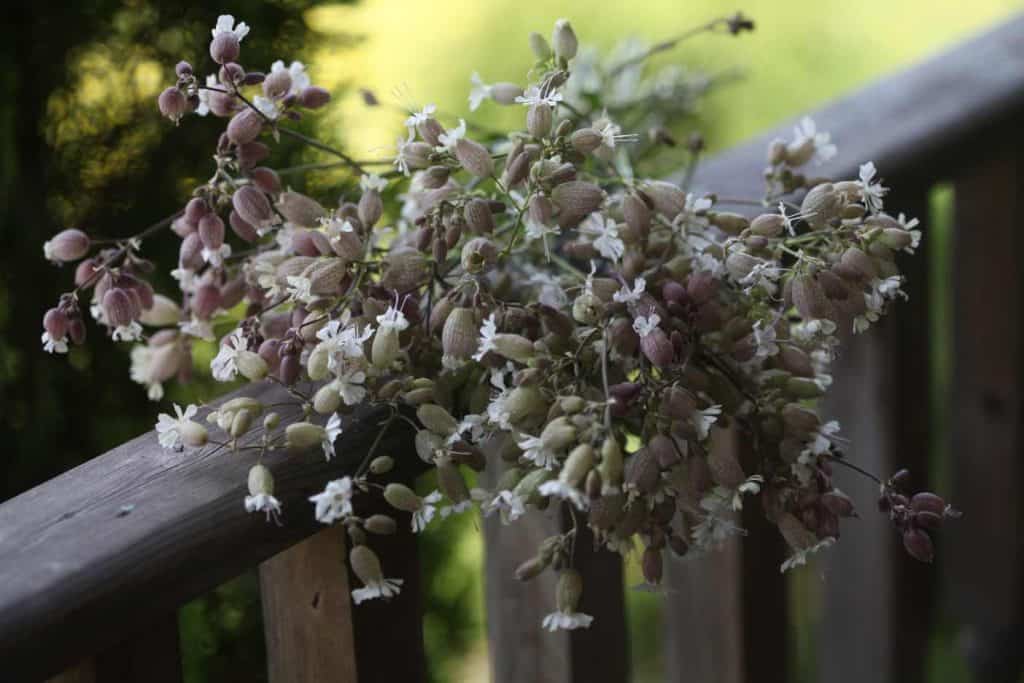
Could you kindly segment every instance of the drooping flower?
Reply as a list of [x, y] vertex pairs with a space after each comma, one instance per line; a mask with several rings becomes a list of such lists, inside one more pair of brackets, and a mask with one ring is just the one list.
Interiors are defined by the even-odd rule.
[[143, 333], [143, 329], [141, 325], [138, 321], [134, 320], [127, 324], [115, 327], [111, 334], [113, 341], [136, 341], [142, 339]]
[[524, 435], [515, 442], [523, 452], [523, 457], [532, 462], [539, 467], [543, 467], [549, 469], [553, 469], [557, 468], [557, 456], [555, 452], [545, 446], [541, 438], [530, 435]]
[[277, 60], [271, 64], [271, 73], [287, 71], [291, 79], [291, 86], [287, 94], [299, 94], [303, 90], [311, 85], [311, 81], [306, 71], [306, 67], [302, 62], [294, 61], [286, 67], [282, 60]]
[[258, 493], [258, 494], [246, 496], [244, 500], [244, 505], [247, 512], [251, 513], [261, 511], [266, 514], [267, 521], [274, 521], [280, 524], [279, 518], [281, 514], [281, 503], [272, 495], [264, 493]]
[[240, 351], [247, 350], [247, 344], [242, 329], [236, 329], [222, 343], [216, 356], [211, 360], [211, 369], [213, 378], [218, 381], [225, 382], [233, 380], [238, 374], [237, 358]]
[[449, 150], [454, 150], [456, 143], [465, 137], [466, 133], [466, 123], [464, 119], [459, 119], [459, 124], [456, 128], [447, 130], [438, 137], [441, 146]]
[[624, 285], [621, 289], [613, 294], [613, 301], [621, 303], [635, 303], [640, 300], [646, 288], [646, 281], [644, 277], [640, 276], [635, 278], [633, 287], [631, 289], [628, 285]]
[[484, 83], [477, 72], [473, 72], [470, 79], [472, 86], [468, 98], [470, 111], [476, 111], [484, 100], [491, 96], [492, 86]]
[[406, 137], [398, 137], [396, 143], [396, 155], [393, 164], [398, 171], [406, 176], [410, 176], [409, 160], [407, 156], [409, 154], [408, 149], [409, 145], [415, 141], [415, 135], [412, 129], [409, 129]]
[[340, 479], [330, 481], [322, 492], [308, 498], [315, 506], [315, 519], [324, 524], [331, 524], [348, 516], [353, 513], [352, 499], [354, 492], [352, 480], [347, 476]]
[[836, 146], [832, 144], [830, 134], [826, 132], [818, 132], [815, 122], [809, 117], [804, 117], [794, 128], [794, 142], [789, 146], [793, 149], [797, 149], [809, 144], [813, 146], [813, 153], [810, 160], [819, 165], [826, 162], [835, 157], [837, 150]]
[[172, 416], [166, 413], [159, 414], [155, 429], [158, 435], [158, 442], [164, 448], [169, 450], [177, 448], [182, 445], [181, 432], [186, 422], [191, 421], [198, 411], [198, 407], [190, 404], [183, 411], [179, 404], [172, 404], [177, 416]]
[[52, 338], [49, 332], [44, 331], [41, 338], [44, 350], [49, 353], [56, 353], [63, 354], [68, 352], [67, 335], [57, 339]]
[[412, 513], [411, 527], [413, 532], [417, 533], [425, 529], [437, 512], [437, 505], [441, 499], [441, 492], [436, 490], [421, 499], [421, 507]]
[[883, 207], [883, 198], [888, 192], [888, 188], [884, 187], [880, 181], [876, 181], [876, 168], [873, 162], [868, 162], [859, 166], [859, 176], [861, 188], [861, 194], [865, 205], [872, 214], [878, 213]]
[[406, 119], [405, 124], [410, 129], [414, 128], [420, 124], [423, 123], [432, 118], [436, 110], [436, 106], [433, 104], [426, 104], [421, 110], [414, 112]]
[[658, 327], [661, 320], [659, 314], [653, 313], [648, 316], [639, 316], [634, 319], [633, 326], [634, 331], [642, 338], [652, 334]]
[[374, 552], [364, 545], [357, 545], [350, 553], [350, 562], [354, 573], [364, 584], [363, 588], [351, 590], [353, 600], [357, 605], [364, 601], [379, 598], [389, 598], [399, 594], [403, 579], [384, 578], [379, 559]]

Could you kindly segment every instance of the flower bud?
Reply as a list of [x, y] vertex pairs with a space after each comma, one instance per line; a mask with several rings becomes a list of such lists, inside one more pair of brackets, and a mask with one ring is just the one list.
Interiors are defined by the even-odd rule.
[[566, 19], [559, 19], [555, 24], [552, 36], [552, 45], [554, 49], [555, 56], [562, 60], [567, 61], [573, 59], [576, 55], [578, 47], [578, 40], [571, 26], [570, 22]]
[[556, 588], [556, 602], [558, 610], [565, 613], [571, 613], [576, 612], [583, 590], [583, 582], [582, 577], [578, 571], [574, 569], [564, 569], [560, 572]]
[[362, 544], [354, 546], [349, 554], [349, 561], [354, 573], [364, 585], [379, 584], [383, 579], [383, 573], [378, 556], [368, 546]]
[[397, 523], [392, 517], [381, 514], [375, 514], [366, 519], [364, 526], [366, 530], [379, 535], [389, 535], [394, 534], [397, 529]]
[[369, 471], [376, 475], [386, 474], [392, 470], [394, 466], [394, 460], [389, 456], [378, 456], [372, 460], [369, 466]]
[[638, 233], [644, 233], [650, 225], [652, 213], [646, 202], [634, 193], [630, 192], [624, 198], [622, 204], [622, 211], [625, 220], [630, 229]]
[[67, 334], [70, 321], [67, 315], [58, 308], [51, 308], [45, 314], [43, 320], [43, 327], [53, 340], [59, 340], [64, 338]]
[[834, 186], [830, 183], [821, 183], [812, 188], [805, 196], [802, 202], [800, 211], [808, 225], [815, 229], [819, 229], [825, 226], [830, 220], [839, 216], [844, 203], [841, 195], [835, 191]]
[[397, 359], [401, 351], [401, 346], [399, 337], [400, 331], [390, 326], [380, 326], [375, 333], [371, 348], [371, 358], [374, 365], [379, 368], [387, 367]]
[[823, 289], [814, 276], [810, 275], [801, 275], [792, 280], [792, 292], [793, 304], [804, 319], [813, 319], [830, 318], [834, 316], [834, 310], [824, 293]]
[[570, 137], [570, 143], [576, 151], [582, 154], [588, 154], [594, 151], [600, 147], [603, 141], [601, 134], [592, 128], [582, 128], [572, 133]]
[[180, 78], [191, 76], [193, 73], [193, 67], [189, 62], [182, 60], [177, 63], [175, 67], [175, 71], [176, 75]]
[[556, 451], [561, 451], [575, 441], [577, 434], [576, 429], [568, 419], [564, 417], [558, 417], [547, 424], [541, 433], [540, 439], [546, 448]]
[[675, 350], [673, 344], [663, 330], [656, 328], [649, 334], [645, 335], [640, 338], [640, 347], [642, 352], [653, 365], [660, 368], [666, 367], [672, 364], [675, 356]]
[[572, 487], [579, 488], [593, 467], [594, 457], [594, 449], [588, 444], [580, 444], [571, 451], [565, 461], [559, 476], [559, 480]]
[[927, 532], [917, 528], [910, 527], [903, 531], [903, 543], [906, 550], [912, 557], [922, 562], [931, 563], [934, 558], [934, 547], [930, 537]]
[[534, 358], [535, 354], [535, 349], [533, 343], [529, 339], [517, 334], [503, 333], [495, 335], [492, 341], [496, 353], [502, 356], [523, 364], [528, 364], [530, 360]]
[[213, 251], [219, 250], [224, 243], [225, 229], [224, 221], [214, 213], [208, 213], [201, 218], [198, 224], [198, 233], [203, 246], [207, 249]]
[[307, 422], [297, 422], [287, 426], [285, 430], [285, 441], [287, 449], [291, 453], [300, 453], [310, 449], [321, 444], [327, 434], [323, 427]]
[[441, 406], [434, 404], [423, 404], [416, 411], [417, 417], [424, 426], [433, 433], [446, 437], [454, 433], [458, 425], [457, 421]]
[[576, 216], [585, 217], [600, 207], [604, 199], [604, 192], [595, 184], [584, 181], [570, 181], [556, 186], [551, 193], [551, 201], [559, 207], [561, 211]]
[[253, 414], [248, 410], [242, 409], [235, 413], [230, 426], [230, 435], [234, 438], [238, 438], [244, 435], [251, 427], [253, 418]]
[[363, 225], [368, 229], [372, 228], [380, 219], [383, 214], [383, 203], [378, 191], [374, 190], [370, 190], [363, 193], [358, 204], [358, 216]]
[[323, 88], [316, 86], [309, 86], [300, 91], [297, 102], [300, 106], [309, 109], [316, 109], [324, 106], [330, 101], [331, 97], [330, 93]]
[[394, 508], [407, 512], [416, 512], [422, 508], [422, 499], [417, 495], [408, 487], [399, 483], [389, 483], [385, 488], [383, 494], [384, 499]]
[[629, 486], [644, 494], [649, 494], [654, 492], [660, 480], [660, 469], [656, 456], [647, 448], [641, 448], [630, 457], [626, 465], [625, 480]]
[[751, 222], [749, 227], [751, 232], [757, 235], [765, 237], [778, 237], [782, 232], [785, 226], [785, 219], [781, 214], [774, 213], [772, 214], [762, 214], [758, 216]]
[[191, 310], [197, 319], [202, 320], [209, 320], [217, 310], [222, 307], [222, 295], [219, 287], [212, 283], [207, 282], [197, 287], [191, 301]]
[[103, 295], [102, 306], [106, 319], [111, 326], [118, 327], [130, 324], [140, 313], [127, 290], [117, 287], [112, 287]]
[[550, 46], [546, 39], [540, 34], [535, 32], [531, 32], [528, 38], [529, 44], [531, 49], [538, 61], [546, 61], [551, 57], [552, 53]]
[[240, 373], [247, 379], [251, 381], [258, 381], [264, 379], [268, 373], [268, 366], [266, 362], [258, 353], [246, 350], [237, 351], [236, 360], [236, 365]]
[[318, 413], [322, 415], [327, 415], [332, 414], [337, 411], [341, 404], [341, 397], [337, 387], [333, 382], [324, 385], [314, 394], [313, 401], [313, 409]]
[[482, 178], [491, 177], [494, 173], [494, 164], [489, 152], [484, 146], [477, 142], [466, 138], [460, 138], [455, 144], [455, 155], [462, 167], [473, 175]]
[[515, 576], [520, 581], [527, 581], [534, 578], [544, 571], [551, 562], [545, 560], [544, 556], [538, 555], [527, 560], [520, 564], [515, 570]]
[[80, 230], [72, 228], [61, 231], [50, 240], [44, 243], [44, 255], [47, 260], [58, 262], [70, 262], [79, 260], [87, 254], [92, 244], [87, 234]]
[[292, 79], [289, 70], [285, 69], [279, 69], [267, 75], [263, 81], [262, 85], [263, 91], [266, 97], [273, 99], [283, 96], [288, 93], [292, 86]]
[[222, 65], [227, 63], [236, 61], [240, 53], [240, 41], [233, 32], [221, 32], [214, 37], [210, 44], [210, 54], [214, 61]]
[[188, 447], [196, 448], [205, 445], [208, 439], [208, 432], [206, 428], [197, 422], [191, 420], [187, 420], [182, 422], [179, 428], [179, 434], [184, 445]]
[[552, 106], [545, 104], [533, 104], [528, 108], [527, 115], [527, 129], [530, 134], [536, 138], [543, 138], [550, 132], [553, 120]]
[[282, 193], [276, 205], [279, 212], [291, 223], [297, 226], [312, 228], [318, 225], [320, 219], [326, 216], [326, 211], [316, 200], [297, 192], [287, 191]]
[[513, 424], [520, 424], [528, 418], [544, 415], [547, 411], [548, 407], [540, 390], [534, 386], [524, 385], [514, 388], [506, 400], [506, 407], [509, 417], [509, 422]]
[[464, 359], [471, 357], [476, 351], [478, 347], [478, 325], [475, 312], [470, 308], [459, 307], [452, 310], [445, 322], [442, 334], [442, 346], [444, 354], [453, 358]]
[[520, 183], [525, 180], [529, 172], [531, 160], [528, 154], [522, 152], [514, 156], [510, 155], [506, 160], [506, 164], [503, 173], [503, 182], [508, 187], [512, 187]]
[[240, 145], [254, 141], [258, 137], [262, 130], [264, 120], [258, 112], [252, 109], [244, 109], [230, 119], [226, 131], [229, 139], [236, 144]]
[[463, 210], [463, 216], [467, 225], [473, 232], [489, 234], [494, 231], [495, 225], [494, 218], [487, 201], [480, 198], [475, 198], [467, 202]]
[[738, 213], [728, 212], [708, 211], [707, 216], [710, 223], [729, 235], [738, 235], [749, 226], [750, 222], [746, 217]]
[[684, 210], [686, 203], [686, 193], [674, 184], [666, 181], [647, 181], [640, 186], [643, 194], [650, 199], [655, 210], [670, 220], [672, 220]]
[[456, 504], [463, 502], [470, 499], [469, 490], [459, 469], [449, 456], [436, 458], [438, 487], [446, 497]]
[[433, 147], [440, 146], [440, 137], [445, 131], [443, 127], [437, 120], [431, 117], [417, 124], [417, 131], [423, 140]]
[[271, 206], [269, 201], [262, 191], [250, 185], [246, 185], [238, 189], [232, 196], [232, 204], [239, 217], [254, 227], [259, 228], [272, 220], [273, 216]]
[[523, 88], [514, 83], [504, 82], [499, 82], [492, 85], [490, 91], [491, 99], [498, 104], [508, 106], [516, 103], [516, 98], [523, 95]]
[[167, 87], [158, 97], [158, 107], [162, 115], [177, 123], [190, 109], [188, 99], [184, 93], [176, 87]]

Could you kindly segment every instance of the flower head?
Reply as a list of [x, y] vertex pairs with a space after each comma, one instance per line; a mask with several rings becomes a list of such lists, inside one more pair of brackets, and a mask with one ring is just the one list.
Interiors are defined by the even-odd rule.
[[340, 416], [334, 412], [324, 427], [324, 433], [321, 445], [327, 460], [333, 458], [335, 454], [334, 445], [335, 442], [342, 432], [342, 428]]
[[239, 41], [243, 40], [249, 33], [250, 28], [246, 23], [242, 22], [235, 23], [235, 18], [231, 15], [220, 15], [217, 20], [215, 27], [211, 31], [212, 37], [215, 38], [219, 35], [224, 34], [232, 34]]
[[414, 112], [406, 119], [405, 124], [408, 128], [414, 128], [418, 125], [423, 123], [432, 118], [436, 110], [436, 106], [433, 104], [426, 104], [421, 110]]
[[173, 404], [175, 416], [164, 413], [159, 414], [155, 429], [158, 435], [158, 441], [164, 449], [175, 449], [182, 445], [181, 432], [187, 422], [191, 421], [198, 411], [198, 407], [190, 404], [184, 410], [177, 404]]
[[308, 498], [315, 506], [315, 517], [317, 521], [326, 524], [331, 524], [348, 516], [353, 513], [352, 499], [354, 491], [351, 478], [346, 476], [340, 479], [330, 481], [322, 492]]
[[862, 198], [869, 211], [873, 214], [878, 213], [883, 208], [883, 198], [888, 192], [888, 188], [884, 187], [880, 181], [876, 181], [876, 168], [873, 162], [868, 162], [859, 166], [859, 174]]
[[613, 300], [620, 303], [635, 303], [640, 300], [646, 288], [646, 281], [644, 277], [640, 276], [635, 278], [633, 287], [631, 288], [626, 284], [618, 291], [613, 294]]
[[443, 147], [449, 150], [454, 150], [456, 143], [465, 137], [466, 131], [466, 123], [464, 119], [459, 119], [459, 124], [456, 128], [448, 130], [439, 136], [439, 141]]
[[477, 352], [472, 356], [474, 360], [480, 362], [486, 353], [495, 349], [494, 338], [497, 333], [495, 314], [491, 313], [481, 326], [479, 344]]
[[661, 320], [659, 314], [653, 313], [648, 316], [639, 316], [634, 319], [633, 326], [634, 331], [642, 338], [646, 337], [658, 329]]

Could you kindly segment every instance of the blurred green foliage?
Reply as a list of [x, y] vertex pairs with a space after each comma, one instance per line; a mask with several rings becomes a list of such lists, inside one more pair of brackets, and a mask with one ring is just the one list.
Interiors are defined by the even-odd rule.
[[[43, 263], [41, 242], [65, 226], [76, 225], [105, 236], [125, 236], [176, 210], [209, 167], [209, 155], [219, 130], [215, 122], [190, 119], [177, 128], [158, 117], [153, 101], [181, 57], [206, 66], [206, 37], [217, 13], [233, 13], [254, 27], [243, 48], [244, 63], [265, 70], [274, 58], [301, 59], [311, 64], [314, 82], [349, 92], [324, 115], [303, 124], [306, 130], [347, 147], [356, 155], [388, 155], [400, 128], [402, 106], [436, 101], [442, 111], [465, 117], [469, 74], [476, 69], [487, 81], [522, 80], [531, 60], [524, 38], [530, 30], [547, 32], [556, 17], [569, 16], [583, 40], [607, 48], [625, 34], [660, 40], [724, 11], [714, 0], [648, 0], [641, 6], [596, 4], [587, 0], [533, 1], [481, 0], [369, 0], [350, 6], [305, 0], [229, 0], [212, 9], [207, 3], [160, 0], [95, 0], [72, 3], [41, 0], [9, 6], [0, 32], [0, 195], [0, 387], [1, 499], [10, 497], [150, 428], [157, 408], [143, 400], [145, 390], [129, 382], [125, 350], [97, 338], [65, 359], [46, 356], [39, 345], [41, 315], [69, 285], [72, 273]], [[746, 80], [711, 96], [699, 117], [713, 149], [733, 143], [1002, 17], [1020, 4], [1014, 0], [937, 1], [751, 0], [740, 7], [758, 21], [757, 33], [740, 39], [704, 36], [663, 57], [710, 73], [739, 68]], [[428, 598], [425, 632], [434, 680], [485, 679], [480, 535], [471, 516], [436, 523], [422, 538]], [[261, 618], [255, 578], [250, 572], [181, 610], [187, 681], [265, 681]], [[935, 194], [930, 238], [935, 239], [935, 372], [939, 390], [948, 378], [948, 241], [952, 195], [948, 188]], [[655, 593], [629, 591], [628, 606], [636, 680], [658, 680], [661, 672], [661, 602]], [[794, 656], [800, 680], [814, 680], [814, 625], [817, 618], [817, 576], [808, 572], [793, 578]], [[951, 624], [942, 627], [933, 647], [932, 681], [966, 681]], [[485, 105], [472, 119], [488, 125], [517, 125], [522, 110]], [[201, 374], [189, 389], [173, 389], [167, 399], [180, 402], [213, 396], [218, 391]], [[165, 264], [176, 258], [177, 241], [167, 235], [147, 245], [147, 253]], [[281, 164], [319, 160], [311, 151], [284, 144], [274, 153]], [[310, 179], [310, 192], [336, 193], [341, 174], [325, 173]], [[373, 89], [385, 106], [368, 109], [356, 92], [361, 86]], [[944, 452], [936, 451], [936, 477], [946, 477]], [[627, 587], [640, 582], [634, 562], [627, 573]], [[157, 281], [169, 292], [173, 282]]]

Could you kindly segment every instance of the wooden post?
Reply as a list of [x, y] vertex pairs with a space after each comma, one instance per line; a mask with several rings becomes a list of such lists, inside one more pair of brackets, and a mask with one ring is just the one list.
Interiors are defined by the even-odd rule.
[[[933, 599], [935, 567], [921, 566], [907, 556], [887, 519], [876, 511], [877, 486], [862, 476], [835, 465], [835, 484], [855, 500], [862, 518], [842, 522], [840, 541], [823, 554], [823, 614], [819, 638], [819, 679], [828, 683], [857, 683], [864, 681], [919, 683], [924, 678]], [[886, 198], [886, 205], [921, 219], [925, 237], [916, 255], [898, 257], [905, 276], [909, 301], [896, 303], [890, 315], [863, 335], [852, 335], [849, 330], [842, 331], [841, 354], [832, 367], [836, 389], [828, 394], [823, 407], [825, 419], [838, 419], [842, 435], [851, 441], [843, 451], [850, 461], [885, 479], [901, 468], [911, 469], [913, 486], [924, 489], [928, 482], [930, 384], [927, 261], [928, 227], [927, 188], [895, 180], [902, 194]]]
[[953, 253], [954, 277], [954, 366], [952, 398], [955, 413], [952, 417], [954, 504], [965, 511], [964, 517], [946, 528], [940, 541], [950, 565], [950, 595], [953, 611], [964, 627], [960, 635], [977, 681], [1006, 683], [1019, 680], [1024, 652], [1021, 648], [1024, 559], [1022, 527], [1024, 520], [1024, 435], [1022, 431], [1022, 381], [1024, 377], [1024, 269], [1021, 265], [1022, 247], [1021, 220], [1024, 215], [1024, 162], [1017, 138], [1012, 137], [999, 147], [985, 147], [992, 156], [978, 163], [965, 163], [955, 181], [956, 220]]
[[340, 526], [326, 529], [261, 564], [259, 572], [268, 665], [269, 683], [300, 683], [304, 681], [334, 681], [338, 683], [353, 683], [357, 680], [350, 591], [346, 566], [346, 547], [344, 531]]
[[[665, 644], [666, 680], [672, 683], [739, 683], [744, 680], [744, 637], [741, 540], [733, 538], [722, 549], [700, 557], [667, 558], [665, 577], [665, 609], [667, 629]], [[736, 448], [735, 438], [731, 431], [715, 430], [713, 448]]]

